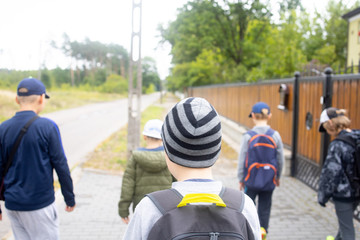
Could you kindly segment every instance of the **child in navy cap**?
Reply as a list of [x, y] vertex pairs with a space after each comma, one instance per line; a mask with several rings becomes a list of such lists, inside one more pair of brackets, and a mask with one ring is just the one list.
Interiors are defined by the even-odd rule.
[[18, 85], [17, 90], [17, 95], [19, 96], [23, 96], [40, 95], [45, 94], [45, 98], [49, 99], [50, 98], [46, 93], [46, 89], [43, 83], [40, 81], [34, 78], [25, 78], [27, 79], [23, 79]]
[[[283, 145], [281, 137], [279, 133], [271, 128], [268, 124], [272, 114], [267, 103], [259, 102], [254, 104], [249, 115], [254, 124], [254, 127], [243, 135], [241, 143], [238, 161], [238, 177], [240, 185], [240, 190], [244, 190], [247, 195], [255, 202], [255, 198], [258, 197], [258, 213], [261, 227], [265, 235], [268, 232], [269, 222], [272, 200], [273, 189], [280, 184], [280, 178], [284, 161], [283, 149]], [[268, 142], [262, 142], [258, 139], [264, 137]], [[269, 174], [272, 176], [270, 177], [263, 176]], [[254, 143], [258, 140], [257, 144]], [[263, 169], [262, 171], [258, 169]]]
[[[20, 105], [20, 110], [10, 119], [4, 122], [0, 126], [0, 179], [4, 180], [4, 192], [6, 212], [11, 222], [12, 229], [15, 239], [59, 239], [59, 221], [55, 201], [53, 172], [56, 171], [59, 180], [66, 205], [66, 211], [71, 212], [75, 206], [75, 198], [73, 190], [73, 185], [66, 157], [62, 145], [59, 129], [57, 125], [51, 120], [37, 116], [43, 109], [45, 105], [45, 99], [50, 97], [46, 94], [46, 88], [41, 81], [33, 78], [26, 78], [21, 81], [17, 88], [17, 93], [16, 102]], [[22, 128], [30, 123], [31, 124], [23, 136], [14, 155], [11, 153]], [[4, 173], [4, 168], [9, 160], [12, 155], [12, 162], [5, 176]], [[1, 210], [0, 212], [0, 220], [2, 219]]]

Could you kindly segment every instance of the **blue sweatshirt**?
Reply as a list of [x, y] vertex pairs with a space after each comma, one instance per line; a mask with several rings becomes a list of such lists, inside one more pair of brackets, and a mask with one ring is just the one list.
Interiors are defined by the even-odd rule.
[[[67, 206], [75, 206], [75, 200], [72, 181], [66, 157], [63, 149], [59, 130], [57, 125], [51, 120], [44, 118], [37, 118], [32, 124], [24, 135], [15, 155], [11, 166], [5, 177], [4, 183], [5, 187], [5, 205], [7, 209], [18, 211], [30, 211], [40, 209], [52, 204], [55, 200], [55, 196], [53, 182], [53, 170], [55, 169], [61, 186], [61, 190]], [[22, 111], [16, 113], [14, 117], [4, 122], [0, 126], [0, 180], [2, 177], [3, 171], [9, 155], [22, 127], [36, 114], [32, 111]]]

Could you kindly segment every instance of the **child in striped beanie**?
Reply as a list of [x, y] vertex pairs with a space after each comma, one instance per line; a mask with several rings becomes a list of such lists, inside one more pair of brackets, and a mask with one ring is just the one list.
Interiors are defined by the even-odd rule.
[[[189, 194], [197, 194], [202, 193], [212, 195], [220, 195], [224, 191], [223, 184], [219, 181], [214, 180], [212, 174], [212, 168], [219, 156], [221, 148], [221, 124], [219, 116], [213, 106], [206, 100], [202, 98], [192, 97], [181, 101], [174, 106], [167, 115], [164, 122], [161, 133], [166, 154], [165, 156], [169, 170], [178, 181], [172, 184], [172, 190], [176, 191], [182, 196]], [[144, 197], [137, 207], [123, 239], [149, 239], [156, 225], [155, 223], [163, 216], [156, 204], [152, 199], [151, 195]], [[257, 212], [253, 202], [248, 196], [244, 195], [239, 201], [243, 201], [244, 206], [242, 212], [248, 223], [248, 234], [254, 237], [245, 239], [252, 239], [259, 240], [261, 239], [259, 222]], [[159, 230], [169, 230], [165, 227]]]

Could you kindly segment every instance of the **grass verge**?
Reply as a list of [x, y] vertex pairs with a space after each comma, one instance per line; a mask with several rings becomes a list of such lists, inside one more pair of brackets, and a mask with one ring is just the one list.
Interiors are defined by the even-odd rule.
[[[88, 156], [88, 160], [83, 164], [83, 167], [88, 168], [104, 170], [116, 173], [122, 172], [126, 168], [127, 156], [126, 157], [127, 149], [127, 125], [112, 135], [106, 140], [102, 143]], [[167, 108], [163, 105], [156, 104], [150, 106], [143, 111], [141, 117], [141, 130], [142, 130], [146, 122], [151, 119], [162, 119], [167, 112]], [[141, 136], [141, 146], [145, 146], [143, 138]]]
[[[62, 90], [50, 91], [49, 94], [51, 98], [47, 100], [45, 108], [42, 113], [46, 113], [82, 106], [88, 104], [115, 100], [127, 97], [123, 95], [118, 94], [114, 94], [94, 92], [80, 91], [82, 90]], [[0, 122], [10, 118], [18, 111], [19, 107], [15, 101], [16, 93], [11, 91], [5, 90], [0, 90], [0, 103], [1, 101], [0, 110]]]

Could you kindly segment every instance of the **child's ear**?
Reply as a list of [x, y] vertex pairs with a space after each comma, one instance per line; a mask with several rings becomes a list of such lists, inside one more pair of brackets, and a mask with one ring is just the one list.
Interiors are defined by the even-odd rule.
[[40, 95], [40, 97], [38, 101], [39, 104], [42, 104], [45, 100], [45, 94], [41, 94], [43, 95]]
[[20, 106], [20, 102], [17, 95], [15, 99], [15, 100], [17, 104], [19, 104]]
[[333, 127], [333, 123], [332, 120], [328, 120], [329, 126]]

